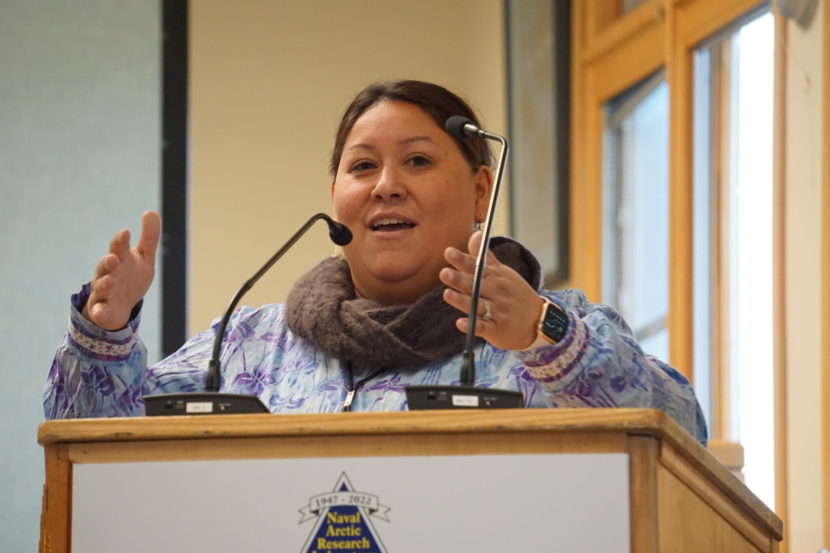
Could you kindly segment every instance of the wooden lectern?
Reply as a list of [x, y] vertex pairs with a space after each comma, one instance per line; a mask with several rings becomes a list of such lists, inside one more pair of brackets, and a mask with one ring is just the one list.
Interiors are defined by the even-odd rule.
[[[623, 459], [622, 485], [627, 495], [625, 529], [629, 542], [607, 550], [645, 552], [777, 552], [782, 538], [783, 522], [665, 413], [646, 409], [523, 409], [523, 410], [420, 411], [403, 413], [347, 413], [334, 415], [235, 415], [81, 420], [43, 422], [37, 439], [45, 448], [45, 482], [40, 550], [43, 552], [68, 552], [79, 533], [81, 496], [89, 495], [80, 487], [94, 485], [98, 472], [86, 469], [128, 467], [153, 482], [157, 470], [173, 470], [172, 482], [185, 484], [182, 475], [197, 475], [203, 466], [215, 466], [216, 483], [227, 480], [228, 487], [248, 476], [228, 467], [243, 460], [249, 474], [284, 474], [284, 464], [275, 473], [269, 463], [293, 462], [313, 468], [315, 462], [337, 462], [339, 458], [361, 459], [375, 463], [373, 471], [412, 484], [417, 491], [430, 487], [417, 470], [383, 469], [403, 457], [425, 465], [441, 459], [493, 459], [510, 476], [512, 458], [533, 461], [535, 458], [576, 460], [578, 465], [597, 455]], [[382, 503], [388, 499], [391, 506], [391, 522], [373, 522], [379, 535], [395, 524], [403, 525], [405, 494], [374, 498], [346, 485], [345, 475], [322, 490], [307, 490], [310, 506], [299, 509], [303, 517], [319, 519], [315, 531], [297, 515], [299, 506], [285, 484], [278, 493], [268, 492], [269, 506], [287, 502], [291, 515], [298, 518], [290, 523], [310, 535], [306, 545], [290, 542], [283, 532], [270, 536], [273, 551], [320, 551], [339, 546], [322, 535], [351, 531], [353, 550], [411, 550], [404, 546], [369, 548], [359, 525], [371, 515], [382, 516]], [[157, 526], [144, 520], [170, 501], [142, 506], [141, 501], [153, 501], [140, 493], [114, 503], [134, 503], [141, 515], [130, 515], [133, 534], [154, 531]], [[95, 522], [116, 506], [101, 501], [83, 507], [85, 515]], [[482, 529], [497, 526], [499, 498], [493, 497], [486, 515], [479, 518]], [[546, 543], [535, 543], [534, 551], [564, 551], [556, 546], [556, 520], [552, 520]], [[554, 470], [530, 475], [541, 483], [572, 479]], [[456, 518], [448, 502], [434, 500], [430, 512], [448, 509], [441, 520]], [[205, 484], [196, 505], [212, 506], [211, 482]], [[221, 512], [231, 533], [238, 506]], [[541, 497], [554, 511], [558, 502], [570, 502], [561, 492], [558, 497]], [[598, 515], [590, 522], [600, 534], [608, 519]], [[349, 501], [363, 506], [337, 511], [331, 506]], [[486, 481], [481, 484], [492, 495], [503, 489]], [[421, 521], [420, 532], [428, 536], [433, 530]], [[253, 496], [270, 478], [259, 479]], [[239, 497], [239, 505], [260, 499]], [[449, 551], [437, 542], [432, 551]], [[97, 532], [116, 531], [108, 524]], [[460, 481], [466, 470], [450, 476]], [[186, 517], [175, 517], [177, 524], [186, 524]], [[539, 516], [538, 507], [526, 516]], [[263, 509], [262, 503], [254, 507], [255, 514]], [[458, 551], [465, 547], [456, 545], [451, 550]]]

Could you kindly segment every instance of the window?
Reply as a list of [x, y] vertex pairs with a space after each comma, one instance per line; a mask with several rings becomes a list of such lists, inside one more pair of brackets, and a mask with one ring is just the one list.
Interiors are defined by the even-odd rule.
[[740, 442], [745, 452], [744, 474], [747, 483], [767, 504], [774, 505], [773, 401], [773, 302], [772, 268], [773, 264], [773, 71], [774, 19], [768, 11], [702, 44], [694, 53], [694, 125], [695, 297], [695, 384], [711, 426], [710, 434], [721, 440]]
[[603, 188], [603, 302], [615, 306], [628, 322], [644, 351], [665, 359], [669, 357], [667, 320], [668, 304], [668, 88], [662, 73], [635, 86], [607, 103], [605, 180]]
[[786, 513], [785, 495], [774, 495], [775, 454], [772, 389], [773, 353], [772, 307], [780, 291], [773, 289], [772, 158], [774, 17], [758, 12], [765, 4], [756, 0], [706, 0], [619, 2], [588, 0], [573, 3], [573, 59], [570, 285], [584, 289], [590, 300], [611, 302], [624, 314], [647, 351], [663, 357], [694, 382], [716, 441], [741, 442], [744, 446], [746, 483], [767, 503]]

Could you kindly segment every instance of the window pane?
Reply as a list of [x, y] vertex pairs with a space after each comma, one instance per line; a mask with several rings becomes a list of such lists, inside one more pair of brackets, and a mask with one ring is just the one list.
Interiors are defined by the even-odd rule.
[[747, 483], [768, 505], [774, 505], [772, 278], [772, 164], [774, 25], [769, 13], [741, 25], [737, 30], [708, 43], [695, 54], [695, 80], [695, 300], [696, 386], [713, 418], [713, 434], [719, 439], [741, 442], [745, 453], [744, 475]]
[[668, 304], [668, 87], [661, 75], [636, 86], [608, 104], [606, 177], [604, 191], [605, 204], [604, 215], [603, 288], [604, 301], [617, 307], [633, 329], [644, 350], [663, 359], [668, 359], [668, 333], [666, 327]]
[[736, 234], [733, 238], [737, 250], [735, 275], [730, 285], [730, 293], [736, 296], [736, 312], [733, 316], [734, 357], [737, 370], [738, 436], [745, 449], [747, 482], [760, 497], [772, 505], [774, 500], [773, 399], [772, 342], [772, 179], [773, 47], [773, 18], [769, 14], [742, 28], [737, 35], [738, 86], [735, 92], [738, 117], [734, 150], [737, 169], [735, 195]]

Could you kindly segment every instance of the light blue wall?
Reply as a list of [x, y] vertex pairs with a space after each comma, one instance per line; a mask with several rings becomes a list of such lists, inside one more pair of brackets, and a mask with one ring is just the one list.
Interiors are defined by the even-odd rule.
[[[0, 304], [3, 314], [0, 335], [0, 550], [7, 553], [37, 551], [43, 477], [43, 451], [36, 441], [37, 425], [43, 421], [41, 403], [43, 384], [53, 353], [65, 330], [70, 295], [91, 276], [97, 258], [105, 252], [112, 233], [127, 226], [135, 235], [142, 210], [158, 209], [160, 200], [160, 2], [156, 0], [0, 0], [0, 271]], [[142, 333], [151, 353], [158, 353], [159, 333], [158, 282], [143, 313]]]

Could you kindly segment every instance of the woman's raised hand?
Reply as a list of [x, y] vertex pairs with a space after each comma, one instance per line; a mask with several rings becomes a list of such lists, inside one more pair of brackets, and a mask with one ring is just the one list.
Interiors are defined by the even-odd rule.
[[91, 283], [91, 293], [82, 313], [89, 320], [101, 328], [108, 330], [117, 330], [126, 326], [129, 321], [132, 309], [145, 295], [151, 284], [154, 276], [156, 251], [159, 240], [161, 223], [159, 214], [154, 211], [147, 211], [142, 215], [141, 234], [138, 241], [134, 247], [130, 248], [130, 232], [125, 229], [118, 232], [110, 243], [109, 253], [100, 258]]
[[[529, 348], [535, 341], [537, 321], [544, 301], [520, 274], [507, 265], [500, 263], [492, 252], [488, 252], [486, 266], [481, 285], [478, 306], [479, 316], [476, 322], [476, 334], [500, 349], [509, 350], [521, 350]], [[467, 253], [451, 247], [446, 249], [444, 257], [451, 266], [441, 270], [439, 278], [447, 287], [442, 298], [449, 304], [467, 314], [470, 308], [475, 262], [483, 234], [479, 231], [474, 233], [469, 240]], [[461, 332], [467, 332], [468, 317], [458, 318], [456, 325]], [[488, 318], [481, 317], [489, 304]]]

